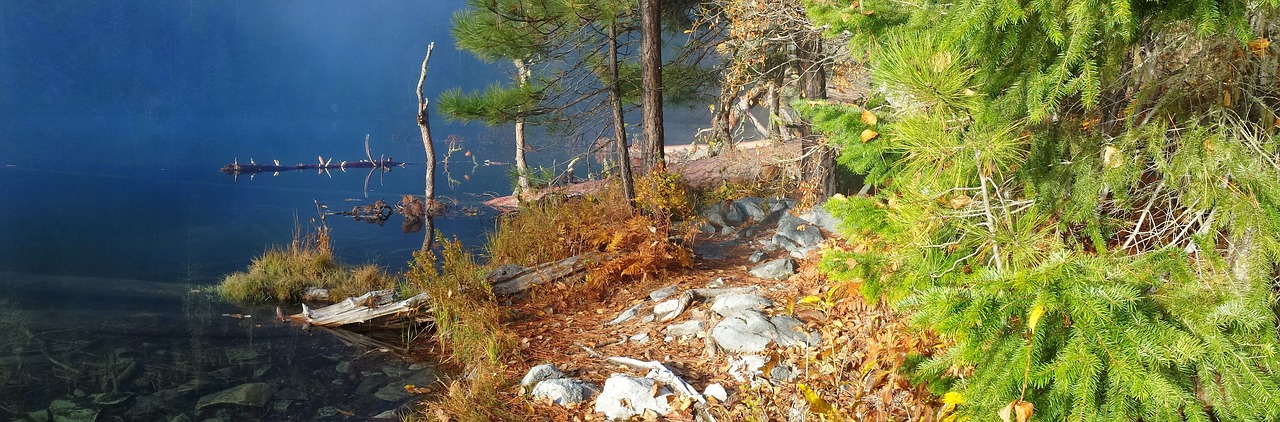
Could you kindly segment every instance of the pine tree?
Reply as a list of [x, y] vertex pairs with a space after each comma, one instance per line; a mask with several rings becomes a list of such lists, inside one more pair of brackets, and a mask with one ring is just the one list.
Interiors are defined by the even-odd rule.
[[828, 254], [823, 265], [835, 279], [860, 280], [865, 294], [886, 299], [912, 312], [914, 322], [949, 339], [953, 344], [913, 368], [918, 380], [965, 399], [954, 416], [978, 419], [1018, 418], [1031, 408], [1037, 420], [1274, 420], [1280, 417], [1280, 353], [1274, 291], [1280, 260], [1280, 141], [1275, 138], [1276, 52], [1262, 36], [1276, 27], [1276, 2], [1217, 1], [1173, 3], [972, 0], [909, 3], [875, 0], [854, 3], [810, 0], [806, 7], [815, 20], [854, 37], [852, 50], [864, 54], [872, 71], [867, 107], [816, 104], [805, 110], [841, 150], [840, 163], [878, 183], [878, 195], [831, 201], [829, 207], [845, 220], [846, 231], [863, 249]]

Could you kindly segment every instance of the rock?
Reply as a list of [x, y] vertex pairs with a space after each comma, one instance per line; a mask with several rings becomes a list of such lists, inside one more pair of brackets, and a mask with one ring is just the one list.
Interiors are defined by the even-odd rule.
[[299, 401], [306, 401], [310, 398], [304, 392], [292, 387], [285, 387], [277, 392], [274, 396], [275, 398]]
[[724, 221], [730, 226], [735, 227], [741, 226], [747, 219], [747, 215], [742, 208], [730, 202], [726, 202], [722, 204]]
[[100, 411], [99, 409], [87, 407], [76, 401], [69, 399], [56, 399], [51, 402], [48, 408], [48, 412], [51, 416], [53, 422], [92, 422], [96, 420]]
[[709, 225], [710, 225], [717, 230], [731, 226], [725, 220], [724, 211], [725, 211], [723, 206], [719, 204], [707, 207], [701, 214]]
[[374, 375], [363, 378], [354, 390], [355, 394], [359, 396], [366, 396], [370, 395], [387, 384], [389, 380], [388, 376], [380, 375]]
[[[606, 381], [603, 388], [595, 402], [594, 411], [604, 413], [606, 418], [614, 420], [625, 420], [650, 410], [661, 416], [670, 413], [671, 409], [666, 400], [661, 394], [665, 389], [658, 391], [654, 380], [646, 378], [638, 378], [622, 374], [614, 373]], [[661, 393], [658, 397], [654, 397], [655, 390]]]
[[775, 340], [780, 346], [785, 347], [797, 346], [802, 347], [817, 347], [821, 342], [821, 335], [816, 331], [809, 332], [805, 330], [803, 322], [792, 316], [774, 316], [770, 321], [775, 327], [777, 333]]
[[757, 197], [748, 197], [740, 199], [734, 201], [733, 204], [745, 217], [756, 222], [763, 221], [767, 216], [766, 207], [768, 206], [765, 199]]
[[781, 280], [788, 278], [796, 272], [794, 261], [788, 258], [782, 258], [769, 261], [759, 265], [750, 270], [749, 274], [762, 279]]
[[770, 370], [769, 377], [770, 381], [777, 383], [788, 383], [795, 379], [797, 374], [795, 368], [788, 364], [779, 364], [773, 366]]
[[749, 256], [748, 261], [752, 263], [758, 263], [764, 260], [766, 253], [758, 250], [754, 252]]
[[530, 369], [522, 379], [520, 385], [525, 388], [530, 388], [542, 381], [552, 379], [560, 379], [568, 376], [552, 364], [548, 363], [535, 366]]
[[400, 420], [400, 416], [395, 409], [390, 409], [373, 416], [371, 419], [380, 420]]
[[731, 359], [729, 363], [729, 368], [727, 372], [737, 381], [745, 383], [752, 382], [758, 377], [763, 374], [762, 369], [768, 361], [765, 357], [758, 355], [745, 355]]
[[675, 312], [680, 306], [680, 301], [677, 299], [672, 299], [659, 303], [653, 307], [653, 312], [655, 315], [662, 316]]
[[338, 408], [334, 406], [326, 406], [318, 409], [317, 412], [317, 416], [320, 418], [327, 418], [335, 416], [338, 414]]
[[707, 260], [722, 260], [726, 258], [725, 252], [722, 244], [718, 243], [703, 242], [695, 245], [692, 251], [701, 258]]
[[810, 211], [800, 215], [800, 218], [825, 230], [832, 233], [839, 233], [840, 220], [834, 217], [830, 212], [825, 209], [823, 205], [814, 206]]
[[133, 393], [123, 392], [111, 392], [92, 395], [94, 404], [98, 405], [107, 406], [117, 405], [125, 402], [133, 397]]
[[241, 364], [250, 363], [262, 355], [260, 353], [250, 348], [244, 347], [232, 347], [223, 350], [229, 362], [236, 364]]
[[387, 376], [393, 378], [400, 378], [408, 375], [416, 369], [423, 369], [427, 367], [413, 368], [411, 365], [408, 369], [392, 364], [387, 364], [380, 367], [380, 371]]
[[192, 420], [188, 415], [184, 414], [180, 414], [170, 419], [169, 422], [192, 422]]
[[673, 337], [691, 337], [699, 335], [705, 331], [705, 322], [701, 320], [692, 320], [677, 324], [670, 325], [665, 328], [666, 335]]
[[350, 361], [342, 361], [337, 364], [335, 368], [336, 372], [343, 374], [349, 374], [352, 370]]
[[393, 382], [386, 385], [379, 389], [374, 393], [374, 397], [387, 402], [400, 402], [413, 396], [403, 388], [406, 384], [397, 382]]
[[708, 398], [712, 398], [722, 403], [727, 401], [727, 392], [721, 383], [713, 383], [706, 386], [702, 394]]
[[32, 411], [27, 413], [26, 416], [27, 420], [33, 422], [48, 422], [50, 419], [50, 415], [47, 409], [40, 409], [42, 410]]
[[727, 284], [723, 278], [724, 277], [717, 277], [717, 278], [707, 283], [707, 288], [724, 288]]
[[282, 399], [271, 401], [272, 409], [280, 413], [286, 413], [293, 402], [292, 400], [286, 400]]
[[730, 317], [738, 314], [744, 311], [761, 311], [773, 305], [771, 301], [758, 295], [746, 293], [736, 293], [717, 296], [710, 309], [720, 315], [726, 317]]
[[712, 337], [723, 350], [735, 353], [755, 353], [763, 351], [774, 339], [776, 331], [773, 325], [759, 311], [743, 311], [719, 322], [711, 331]]
[[599, 391], [599, 387], [581, 380], [569, 378], [546, 379], [536, 384], [530, 396], [545, 398], [556, 404], [563, 406], [573, 405], [584, 402]]
[[820, 229], [809, 222], [786, 213], [779, 220], [776, 233], [773, 238], [773, 242], [792, 252], [806, 251], [817, 246], [824, 239]]
[[676, 293], [678, 290], [678, 285], [673, 285], [654, 291], [649, 294], [650, 299], [654, 301], [660, 301], [669, 297]]
[[629, 337], [629, 340], [635, 343], [640, 344], [644, 344], [648, 342], [650, 338], [648, 333], [639, 333]]
[[248, 383], [203, 396], [197, 401], [196, 410], [199, 411], [208, 406], [218, 404], [230, 404], [243, 406], [258, 407], [265, 405], [277, 388], [274, 384], [263, 383]]

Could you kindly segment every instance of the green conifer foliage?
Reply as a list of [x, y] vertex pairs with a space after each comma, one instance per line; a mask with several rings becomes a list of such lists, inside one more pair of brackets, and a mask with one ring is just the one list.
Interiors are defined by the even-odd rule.
[[[972, 0], [914, 3], [869, 1], [864, 4], [810, 0], [809, 14], [835, 31], [848, 31], [868, 59], [878, 137], [859, 136], [868, 127], [856, 105], [810, 104], [804, 110], [841, 150], [840, 163], [869, 176], [879, 189], [874, 197], [837, 198], [828, 204], [857, 248], [826, 254], [823, 265], [833, 279], [861, 280], [864, 294], [890, 301], [913, 313], [913, 322], [952, 341], [952, 345], [911, 368], [938, 393], [955, 392], [965, 398], [956, 415], [974, 420], [995, 420], [1001, 409], [1024, 400], [1034, 406], [1034, 420], [1196, 420], [1239, 421], [1280, 419], [1280, 341], [1277, 337], [1276, 283], [1280, 264], [1280, 156], [1273, 115], [1257, 111], [1277, 108], [1276, 82], [1255, 83], [1278, 71], [1268, 44], [1253, 42], [1260, 28], [1272, 28], [1275, 4], [1214, 1], [1176, 3]], [[1170, 40], [1191, 40], [1177, 48], [1160, 47]]]

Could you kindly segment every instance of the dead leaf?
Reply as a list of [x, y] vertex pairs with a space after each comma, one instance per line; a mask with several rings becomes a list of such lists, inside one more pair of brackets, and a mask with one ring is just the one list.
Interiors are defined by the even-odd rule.
[[1032, 403], [1020, 400], [1015, 400], [1000, 410], [997, 414], [1003, 422], [1026, 422], [1030, 419], [1034, 412], [1034, 406]]
[[797, 387], [800, 391], [810, 406], [810, 411], [815, 414], [834, 417], [837, 411], [816, 392], [803, 383], [798, 383]]
[[1036, 305], [1030, 313], [1028, 320], [1028, 325], [1032, 334], [1034, 334], [1038, 322], [1045, 312], [1044, 306], [1040, 305]]
[[869, 126], [873, 126], [877, 124], [878, 120], [877, 116], [870, 111], [871, 110], [864, 109], [861, 114], [861, 121], [865, 124]]
[[1223, 93], [1222, 106], [1225, 107], [1231, 107], [1232, 103], [1232, 99], [1231, 95], [1229, 91], [1224, 91]]
[[1270, 42], [1269, 38], [1261, 38], [1261, 37], [1251, 41], [1248, 45], [1250, 51], [1259, 57], [1263, 57], [1268, 49]]
[[949, 206], [953, 209], [959, 209], [967, 206], [973, 202], [973, 199], [967, 195], [963, 194], [952, 197], [949, 202]]
[[878, 137], [879, 133], [875, 131], [868, 128], [861, 132], [860, 138], [863, 143], [865, 143]]

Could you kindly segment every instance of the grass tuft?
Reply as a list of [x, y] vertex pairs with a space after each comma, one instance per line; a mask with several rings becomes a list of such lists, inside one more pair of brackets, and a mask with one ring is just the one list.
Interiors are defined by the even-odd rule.
[[331, 299], [336, 300], [359, 295], [371, 290], [391, 288], [395, 286], [395, 279], [373, 265], [360, 266], [352, 270], [345, 269], [334, 260], [327, 229], [321, 226], [316, 232], [304, 236], [296, 231], [293, 240], [288, 247], [268, 249], [263, 255], [253, 260], [247, 271], [234, 273], [225, 277], [219, 287], [219, 293], [228, 300], [244, 303], [295, 303], [302, 300], [302, 296], [308, 286], [329, 289]]

